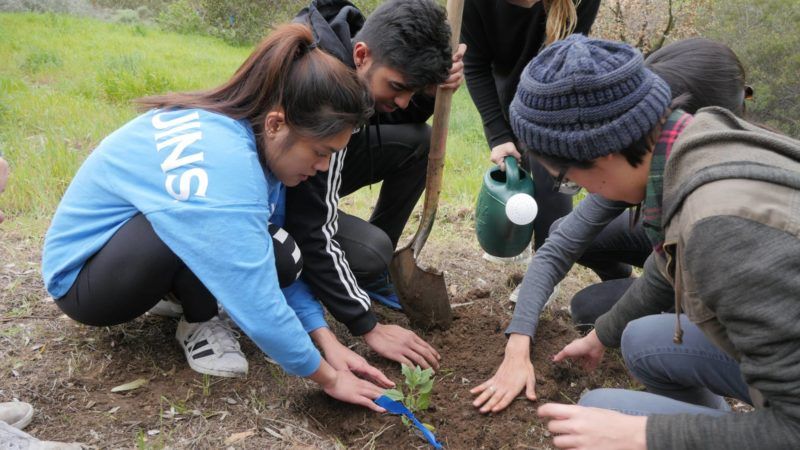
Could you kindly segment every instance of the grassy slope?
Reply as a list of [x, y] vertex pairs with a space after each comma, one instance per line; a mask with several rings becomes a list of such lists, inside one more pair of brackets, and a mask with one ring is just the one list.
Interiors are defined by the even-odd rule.
[[[15, 227], [14, 223], [38, 222], [51, 216], [61, 195], [83, 160], [102, 138], [136, 115], [132, 100], [140, 96], [175, 90], [188, 90], [214, 86], [224, 81], [248, 55], [249, 49], [229, 46], [216, 39], [167, 33], [152, 28], [103, 23], [94, 20], [55, 15], [0, 14], [0, 61], [0, 146], [12, 167], [12, 174], [7, 191], [0, 199], [0, 208], [12, 217], [3, 227]], [[443, 203], [457, 208], [470, 207], [479, 186], [481, 172], [490, 165], [479, 118], [465, 89], [460, 89], [454, 100]], [[379, 190], [373, 189], [358, 195], [348, 203], [357, 210], [366, 209]]]

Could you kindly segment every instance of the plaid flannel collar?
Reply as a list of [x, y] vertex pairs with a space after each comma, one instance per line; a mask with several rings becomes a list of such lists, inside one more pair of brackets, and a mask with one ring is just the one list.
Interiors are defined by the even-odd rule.
[[646, 195], [643, 205], [643, 227], [653, 246], [653, 250], [659, 254], [663, 253], [664, 232], [662, 225], [663, 175], [667, 161], [670, 155], [673, 145], [683, 130], [692, 120], [693, 116], [681, 110], [674, 110], [664, 124], [657, 142], [654, 148], [651, 162], [650, 171], [647, 182]]

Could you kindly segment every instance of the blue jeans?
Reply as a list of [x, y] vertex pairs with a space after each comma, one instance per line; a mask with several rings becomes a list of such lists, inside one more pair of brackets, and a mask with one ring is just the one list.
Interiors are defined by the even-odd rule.
[[733, 397], [748, 403], [752, 403], [738, 363], [708, 340], [701, 330], [682, 315], [681, 324], [684, 331], [683, 344], [675, 344], [672, 340], [675, 322], [675, 314], [660, 314], [640, 318], [628, 324], [622, 336], [622, 353], [627, 367], [649, 392], [628, 391], [619, 389], [601, 389], [590, 391], [581, 398], [580, 405], [616, 410], [627, 414], [638, 415], [686, 413], [720, 415], [728, 413], [729, 408], [722, 396]]

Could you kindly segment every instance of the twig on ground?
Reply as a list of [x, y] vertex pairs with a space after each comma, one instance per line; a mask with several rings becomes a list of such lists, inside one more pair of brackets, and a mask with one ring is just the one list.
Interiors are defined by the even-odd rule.
[[560, 394], [571, 403], [574, 404], [578, 404], [574, 400], [562, 391], [559, 391]]
[[289, 426], [290, 427], [295, 428], [312, 436], [318, 439], [322, 440], [324, 439], [307, 429], [296, 425], [289, 422], [278, 419], [268, 418], [264, 419], [266, 420], [278, 423]]
[[389, 429], [395, 425], [391, 424], [386, 424], [377, 431], [365, 435], [358, 439], [354, 439], [354, 443], [367, 438], [367, 436], [371, 438], [362, 446], [362, 450], [375, 448], [377, 438], [381, 436], [385, 432]]
[[463, 306], [467, 306], [475, 303], [475, 301], [468, 301], [470, 302], [456, 303], [451, 305], [451, 308], [454, 308]]
[[0, 317], [0, 322], [4, 323], [7, 322], [11, 322], [19, 320], [52, 320], [57, 319], [57, 316], [40, 316], [26, 315], [28, 316], [5, 317]]

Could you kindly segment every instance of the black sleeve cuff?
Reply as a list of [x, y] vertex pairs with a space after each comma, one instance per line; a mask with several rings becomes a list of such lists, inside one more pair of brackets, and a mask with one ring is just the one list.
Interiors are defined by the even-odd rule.
[[361, 336], [373, 330], [378, 322], [374, 313], [370, 310], [365, 312], [351, 321], [347, 322], [346, 325], [352, 335], [357, 336]]

